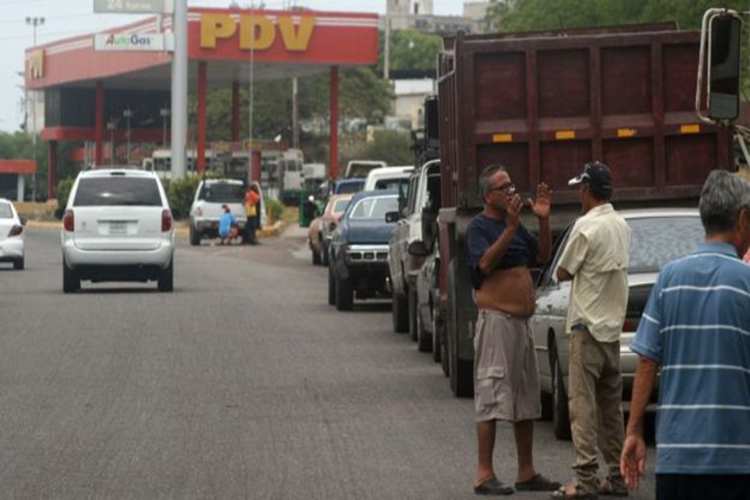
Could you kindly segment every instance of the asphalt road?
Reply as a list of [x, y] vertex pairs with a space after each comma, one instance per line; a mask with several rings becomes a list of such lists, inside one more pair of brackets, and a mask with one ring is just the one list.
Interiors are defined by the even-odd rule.
[[[392, 334], [388, 303], [358, 304], [352, 313], [338, 313], [326, 303], [326, 269], [312, 267], [299, 232], [263, 242], [260, 247], [189, 247], [181, 244], [176, 256], [175, 293], [159, 294], [153, 285], [89, 285], [76, 295], [62, 295], [59, 237], [56, 231], [31, 230], [27, 237], [27, 271], [15, 272], [2, 265], [0, 278], [0, 498], [83, 498], [442, 499], [476, 498], [471, 491], [476, 449], [471, 400], [454, 400], [439, 367], [404, 336]], [[548, 421], [537, 425], [535, 455], [538, 470], [558, 480], [569, 479], [573, 453], [571, 443], [555, 441]], [[502, 479], [513, 481], [515, 454], [510, 426], [499, 425], [496, 469]], [[632, 498], [653, 498], [653, 455], [648, 480]], [[516, 494], [513, 498], [547, 498], [547, 494]]]

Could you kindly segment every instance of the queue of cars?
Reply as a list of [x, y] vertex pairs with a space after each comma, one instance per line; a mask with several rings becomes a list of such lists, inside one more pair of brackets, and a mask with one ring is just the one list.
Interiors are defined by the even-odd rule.
[[[432, 353], [432, 359], [441, 364], [445, 375], [449, 377], [452, 368], [447, 355], [446, 311], [441, 308], [439, 279], [441, 260], [437, 223], [441, 200], [440, 160], [432, 160], [417, 168], [409, 169], [405, 189], [389, 184], [391, 190], [362, 192], [354, 195], [344, 213], [332, 218], [332, 205], [342, 201], [332, 197], [326, 210], [326, 226], [331, 235], [326, 252], [329, 259], [328, 300], [339, 310], [352, 310], [354, 298], [390, 298], [394, 333], [408, 333], [420, 351]], [[626, 408], [630, 398], [636, 365], [636, 357], [629, 349], [651, 289], [661, 268], [669, 261], [692, 252], [703, 239], [703, 229], [698, 210], [683, 208], [652, 208], [620, 210], [632, 231], [629, 274], [630, 293], [626, 319], [621, 338], [621, 366], [623, 377], [623, 403]], [[567, 406], [568, 343], [565, 334], [565, 321], [569, 301], [570, 283], [558, 283], [556, 277], [557, 262], [565, 244], [569, 227], [556, 239], [553, 257], [546, 267], [537, 271], [537, 310], [530, 322], [539, 361], [543, 418], [553, 420], [554, 434], [561, 439], [569, 438], [570, 428]], [[320, 251], [321, 246], [311, 246], [311, 252]]]

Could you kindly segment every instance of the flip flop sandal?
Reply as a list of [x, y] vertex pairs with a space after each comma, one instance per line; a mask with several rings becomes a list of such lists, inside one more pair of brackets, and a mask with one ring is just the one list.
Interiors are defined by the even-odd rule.
[[510, 495], [514, 493], [514, 489], [511, 487], [499, 481], [496, 477], [492, 476], [474, 487], [474, 493], [478, 495], [489, 495], [493, 496], [502, 495]]
[[629, 496], [629, 492], [623, 480], [617, 481], [613, 481], [609, 479], [605, 479], [601, 481], [598, 491], [599, 495], [606, 496], [625, 497]]
[[598, 500], [598, 494], [594, 493], [585, 493], [581, 491], [579, 486], [576, 486], [576, 492], [572, 495], [567, 493], [565, 490], [565, 486], [561, 486], [559, 489], [550, 495], [550, 498], [554, 500]]
[[561, 483], [554, 481], [552, 481], [541, 474], [537, 474], [529, 480], [515, 483], [515, 489], [518, 491], [556, 491], [561, 487]]

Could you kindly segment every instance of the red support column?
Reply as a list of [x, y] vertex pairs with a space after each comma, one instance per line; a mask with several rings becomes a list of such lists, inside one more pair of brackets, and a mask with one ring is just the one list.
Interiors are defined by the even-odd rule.
[[47, 187], [48, 199], [56, 198], [57, 177], [58, 159], [58, 141], [48, 141], [48, 166]]
[[338, 67], [333, 66], [330, 72], [330, 91], [329, 104], [330, 108], [329, 112], [330, 116], [330, 140], [329, 179], [336, 179], [338, 175], [338, 102], [339, 82]]
[[250, 150], [251, 164], [251, 171], [250, 180], [256, 182], [260, 183], [261, 179], [261, 170], [262, 158], [260, 150]]
[[95, 103], [95, 151], [94, 162], [97, 167], [101, 167], [103, 163], [103, 153], [105, 129], [104, 116], [104, 90], [102, 82], [97, 82], [96, 86]]
[[205, 171], [206, 163], [205, 153], [206, 145], [206, 104], [207, 82], [207, 62], [200, 62], [198, 66], [197, 99], [198, 97], [198, 138], [196, 164], [196, 171], [200, 176]]
[[235, 143], [240, 142], [240, 95], [239, 82], [235, 81], [232, 85], [232, 94], [231, 127], [231, 141]]

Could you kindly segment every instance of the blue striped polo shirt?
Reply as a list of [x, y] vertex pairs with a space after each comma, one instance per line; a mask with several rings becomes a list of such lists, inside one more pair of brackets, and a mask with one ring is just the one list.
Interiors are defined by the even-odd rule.
[[739, 259], [733, 246], [722, 243], [705, 243], [692, 255], [672, 262], [663, 268], [652, 291], [631, 349], [635, 352], [660, 364], [659, 403], [657, 418], [657, 474], [750, 474], [750, 267]]

